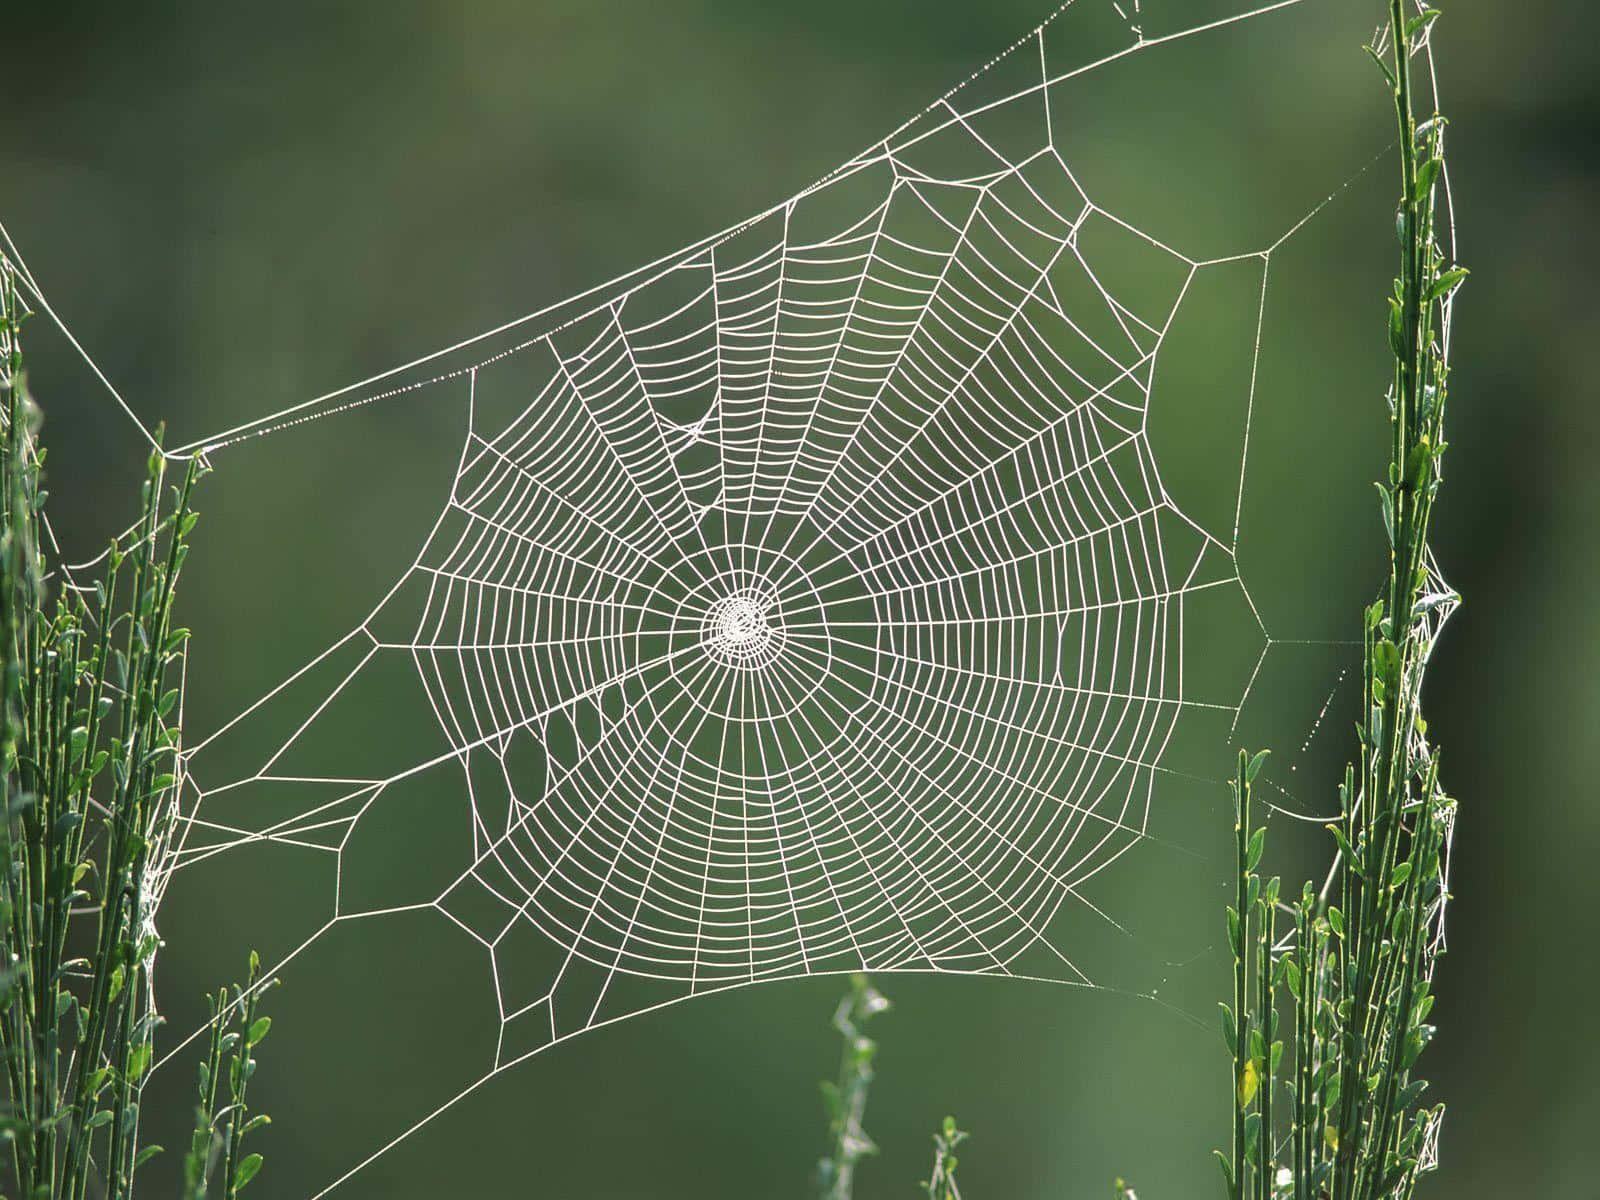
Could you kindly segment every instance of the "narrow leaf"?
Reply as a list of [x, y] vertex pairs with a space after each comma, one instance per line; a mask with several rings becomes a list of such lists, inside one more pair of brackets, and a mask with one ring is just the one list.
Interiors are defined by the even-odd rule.
[[260, 1170], [263, 1164], [263, 1156], [258, 1153], [251, 1153], [241, 1161], [235, 1173], [232, 1186], [234, 1191], [242, 1191]]
[[1250, 759], [1246, 768], [1245, 777], [1247, 783], [1253, 783], [1257, 777], [1265, 760], [1270, 754], [1270, 750], [1261, 750]]
[[1433, 283], [1428, 290], [1426, 298], [1430, 301], [1438, 299], [1450, 292], [1471, 274], [1468, 269], [1463, 267], [1456, 267], [1442, 273]]
[[1419, 167], [1416, 185], [1415, 199], [1420, 203], [1425, 200], [1437, 182], [1443, 166], [1442, 160], [1436, 157], [1431, 157]]
[[1247, 848], [1245, 863], [1247, 870], [1253, 870], [1258, 866], [1263, 854], [1266, 831], [1264, 827], [1256, 830], [1250, 839]]

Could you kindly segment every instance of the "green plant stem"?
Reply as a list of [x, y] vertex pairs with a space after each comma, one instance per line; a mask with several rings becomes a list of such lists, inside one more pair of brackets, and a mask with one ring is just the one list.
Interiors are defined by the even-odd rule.
[[1242, 1098], [1249, 1054], [1250, 1027], [1248, 997], [1250, 926], [1248, 840], [1251, 834], [1250, 790], [1246, 757], [1241, 754], [1235, 782], [1236, 813], [1235, 834], [1236, 864], [1236, 919], [1233, 932], [1234, 976], [1234, 1000], [1233, 1143], [1231, 1189], [1232, 1200], [1244, 1200], [1248, 1177], [1245, 1115], [1248, 1103]]
[[874, 1075], [873, 1065], [878, 1045], [862, 1032], [867, 1021], [890, 1006], [888, 1000], [872, 986], [866, 975], [852, 975], [851, 990], [839, 1003], [832, 1022], [842, 1039], [841, 1060], [837, 1082], [823, 1081], [822, 1090], [829, 1119], [830, 1153], [818, 1163], [819, 1192], [825, 1200], [851, 1200], [855, 1170], [860, 1159], [876, 1153], [877, 1148], [864, 1130], [865, 1107]]

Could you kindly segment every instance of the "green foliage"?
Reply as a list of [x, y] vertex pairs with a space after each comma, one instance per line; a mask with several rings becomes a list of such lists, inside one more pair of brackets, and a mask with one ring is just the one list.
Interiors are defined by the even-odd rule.
[[[1235, 775], [1237, 900], [1226, 912], [1235, 970], [1233, 1007], [1223, 1006], [1223, 1034], [1232, 1064], [1232, 1153], [1217, 1152], [1230, 1200], [1410, 1200], [1420, 1177], [1431, 1170], [1442, 1107], [1420, 1105], [1426, 1085], [1412, 1071], [1433, 1035], [1431, 978], [1442, 944], [1448, 842], [1455, 806], [1439, 786], [1439, 755], [1428, 741], [1421, 709], [1421, 685], [1437, 627], [1432, 614], [1456, 597], [1434, 589], [1427, 551], [1428, 525], [1443, 473], [1447, 306], [1467, 271], [1446, 264], [1436, 232], [1445, 122], [1438, 114], [1420, 125], [1415, 120], [1410, 66], [1418, 38], [1440, 15], [1429, 9], [1408, 17], [1405, 0], [1391, 0], [1391, 63], [1370, 47], [1392, 89], [1400, 134], [1401, 192], [1396, 221], [1402, 261], [1388, 305], [1387, 336], [1396, 363], [1389, 396], [1392, 441], [1387, 480], [1377, 485], [1391, 550], [1386, 588], [1364, 614], [1363, 702], [1359, 762], [1348, 766], [1340, 789], [1341, 819], [1330, 827], [1338, 853], [1334, 873], [1319, 894], [1308, 882], [1294, 903], [1279, 903], [1277, 878], [1264, 883], [1258, 873], [1266, 830], [1253, 825], [1252, 788], [1262, 760], [1241, 754]], [[1279, 999], [1288, 993], [1290, 1067], [1284, 1072], [1285, 1041], [1279, 1038]], [[1281, 914], [1292, 924], [1281, 944], [1275, 926]]]
[[[138, 521], [105, 555], [103, 575], [88, 588], [65, 576], [53, 599], [40, 534], [46, 527], [38, 412], [28, 394], [20, 342], [26, 313], [11, 264], [0, 256], [0, 657], [0, 808], [0, 1059], [3, 1063], [0, 1129], [9, 1145], [6, 1169], [22, 1198], [127, 1200], [137, 1177], [161, 1148], [140, 1145], [140, 1101], [159, 1023], [151, 976], [160, 941], [154, 920], [172, 844], [183, 773], [178, 719], [188, 631], [173, 624], [174, 599], [196, 517], [190, 500], [201, 466], [191, 459], [175, 487], [166, 478], [171, 459], [157, 446], [148, 458]], [[230, 1129], [247, 1119], [243, 1087], [254, 1065], [235, 1054]], [[260, 1168], [259, 1159], [240, 1159], [229, 1155], [230, 1197]], [[248, 1029], [256, 1023], [253, 985], [244, 1011]], [[258, 1042], [264, 1025], [244, 1039]]]
[[890, 1008], [890, 1003], [862, 974], [852, 976], [850, 990], [839, 1003], [832, 1021], [842, 1040], [842, 1055], [837, 1081], [824, 1081], [821, 1085], [831, 1146], [829, 1154], [819, 1161], [816, 1174], [818, 1194], [826, 1200], [851, 1200], [855, 1170], [858, 1160], [876, 1153], [877, 1148], [863, 1128], [865, 1108], [874, 1072], [873, 1066], [878, 1044], [863, 1034], [863, 1027], [872, 1017]]

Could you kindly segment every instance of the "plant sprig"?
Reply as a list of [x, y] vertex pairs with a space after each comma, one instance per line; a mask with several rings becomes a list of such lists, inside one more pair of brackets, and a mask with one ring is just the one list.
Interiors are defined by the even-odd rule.
[[[1395, 220], [1402, 260], [1388, 304], [1387, 340], [1395, 363], [1388, 398], [1392, 442], [1387, 477], [1377, 485], [1390, 554], [1385, 586], [1363, 617], [1363, 717], [1358, 726], [1359, 761], [1348, 766], [1340, 788], [1341, 818], [1329, 827], [1337, 848], [1335, 870], [1320, 893], [1307, 884], [1294, 904], [1279, 903], [1277, 879], [1264, 884], [1257, 873], [1267, 834], [1251, 817], [1252, 789], [1263, 758], [1241, 754], [1235, 777], [1237, 896], [1227, 915], [1234, 969], [1234, 1005], [1223, 1005], [1224, 1039], [1233, 1062], [1232, 1153], [1218, 1152], [1229, 1200], [1410, 1200], [1420, 1177], [1432, 1169], [1442, 1107], [1420, 1105], [1426, 1085], [1413, 1070], [1433, 1035], [1431, 979], [1443, 942], [1448, 847], [1456, 806], [1439, 785], [1439, 752], [1429, 743], [1421, 706], [1423, 677], [1442, 617], [1460, 599], [1439, 584], [1428, 550], [1428, 527], [1442, 479], [1450, 306], [1468, 272], [1447, 260], [1439, 239], [1446, 121], [1438, 114], [1417, 123], [1411, 61], [1440, 13], [1392, 0], [1386, 46], [1369, 47], [1393, 93], [1400, 148], [1401, 192]], [[1285, 1044], [1277, 1039], [1279, 990], [1287, 991], [1292, 1009], [1290, 1070], [1279, 1073]], [[1292, 923], [1283, 942], [1277, 940], [1275, 922], [1280, 912]]]
[[[183, 775], [180, 735], [181, 685], [189, 631], [174, 625], [175, 596], [197, 516], [190, 501], [203, 464], [191, 458], [173, 485], [159, 435], [147, 460], [138, 522], [108, 547], [102, 576], [87, 588], [68, 576], [52, 577], [42, 549], [45, 451], [39, 441], [39, 413], [28, 393], [22, 350], [25, 310], [13, 264], [0, 254], [0, 730], [0, 1059], [3, 1096], [0, 1118], [10, 1160], [0, 1165], [28, 1200], [129, 1200], [142, 1167], [161, 1151], [140, 1141], [140, 1101], [159, 1024], [152, 975], [160, 943], [155, 914], [170, 865]], [[246, 1119], [244, 1083], [253, 1067], [247, 1057], [231, 1097], [229, 1128]], [[232, 1154], [229, 1197], [260, 1167]], [[255, 987], [245, 1008], [254, 1020]]]
[[211, 1017], [207, 1054], [199, 1065], [194, 1129], [184, 1164], [184, 1200], [205, 1200], [214, 1194], [211, 1189], [213, 1171], [221, 1165], [222, 1200], [233, 1200], [257, 1175], [264, 1161], [260, 1153], [243, 1153], [246, 1137], [271, 1121], [266, 1113], [251, 1114], [247, 1100], [248, 1086], [257, 1066], [252, 1052], [270, 1032], [271, 1018], [259, 1015], [259, 1003], [266, 992], [278, 984], [277, 978], [261, 981], [259, 956], [251, 952], [245, 982], [235, 986], [231, 1003], [226, 988], [210, 997]]
[[851, 976], [851, 989], [839, 1002], [832, 1021], [842, 1040], [841, 1060], [837, 1081], [822, 1081], [821, 1088], [829, 1123], [830, 1150], [817, 1166], [817, 1189], [823, 1200], [851, 1200], [855, 1171], [860, 1160], [878, 1152], [876, 1146], [863, 1127], [866, 1103], [873, 1078], [877, 1044], [862, 1031], [869, 1020], [890, 1007], [890, 1002], [872, 984], [865, 974]]
[[930, 1176], [922, 1185], [928, 1200], [961, 1200], [961, 1193], [956, 1178], [960, 1160], [956, 1153], [957, 1148], [971, 1136], [969, 1132], [959, 1129], [954, 1116], [945, 1116], [940, 1129], [933, 1136], [935, 1151]]

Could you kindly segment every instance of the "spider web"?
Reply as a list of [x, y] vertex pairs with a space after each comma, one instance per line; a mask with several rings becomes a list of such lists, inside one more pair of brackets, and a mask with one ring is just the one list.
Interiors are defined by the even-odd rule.
[[[1126, 854], [1149, 846], [1165, 754], [1180, 723], [1201, 712], [1233, 725], [1274, 642], [1239, 573], [1237, 548], [1272, 257], [1313, 214], [1246, 254], [1190, 256], [1095, 202], [1058, 142], [1076, 78], [1113, 62], [1299, 6], [1292, 0], [1189, 25], [1146, 2], [1072, 3], [903, 126], [802, 193], [741, 225], [557, 306], [332, 394], [194, 442], [175, 453], [213, 457], [236, 445], [414, 391], [466, 408], [468, 429], [445, 504], [414, 563], [359, 626], [186, 754], [181, 823], [161, 869], [164, 877], [245, 846], [288, 846], [332, 860], [332, 907], [279, 969], [339, 924], [425, 910], [441, 915], [485, 953], [499, 1029], [483, 1075], [315, 1194], [327, 1194], [497, 1074], [576, 1034], [694, 996], [765, 981], [858, 970], [1008, 975], [1089, 988], [1120, 986], [1092, 960], [1102, 939], [1125, 931], [1085, 886]], [[1211, 271], [1250, 272], [1255, 332], [1229, 512], [1196, 520], [1170, 496], [1148, 426], [1155, 366], [1187, 295]], [[386, 861], [372, 834], [424, 811], [461, 813], [471, 836], [418, 873]], [[369, 763], [326, 730], [341, 712], [390, 713], [410, 696], [427, 707], [430, 734], [386, 740]], [[1185, 668], [1221, 613], [1249, 634], [1244, 690], [1212, 695]], [[209, 764], [241, 760], [232, 743], [269, 747], [245, 773], [214, 778]]]

